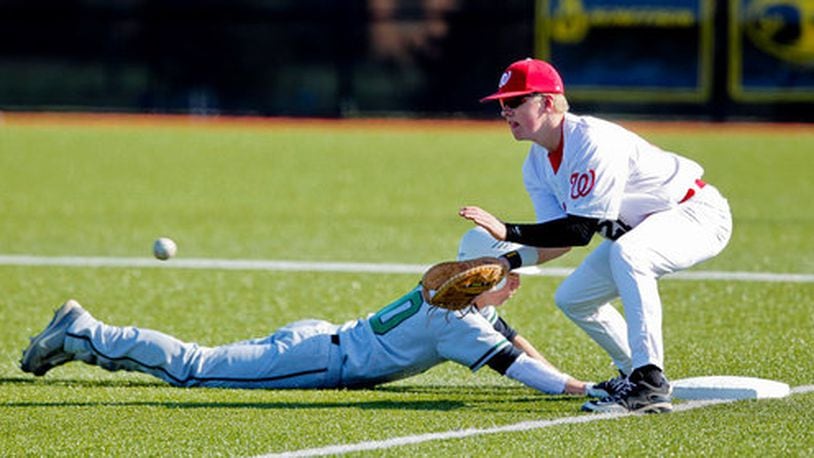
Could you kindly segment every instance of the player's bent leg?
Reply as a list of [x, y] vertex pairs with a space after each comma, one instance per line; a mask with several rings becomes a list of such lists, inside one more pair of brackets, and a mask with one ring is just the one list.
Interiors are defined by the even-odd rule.
[[663, 275], [684, 270], [719, 253], [727, 243], [731, 227], [731, 220], [726, 202], [714, 188], [705, 189], [690, 201], [673, 209], [652, 215], [614, 243], [609, 252], [609, 262], [612, 274], [624, 306], [634, 367], [652, 364], [663, 367], [663, 355], [661, 337], [662, 304], [658, 292], [657, 280]]
[[670, 384], [663, 375], [662, 310], [657, 281], [663, 275], [685, 269], [717, 254], [727, 242], [730, 227], [726, 209], [721, 210], [702, 204], [681, 206], [671, 210], [653, 215], [617, 241], [609, 252], [609, 263], [612, 274], [624, 306], [633, 363], [637, 368], [630, 377], [628, 387], [616, 395], [602, 400], [585, 403], [584, 410], [604, 412], [624, 411], [637, 412], [667, 412], [672, 410]]
[[687, 269], [720, 253], [726, 246], [731, 235], [732, 222], [728, 204], [712, 186], [707, 185], [699, 194], [689, 201], [673, 209], [651, 215], [638, 226], [619, 239], [616, 243], [625, 243], [646, 250], [645, 256], [649, 264], [639, 266], [647, 269], [657, 277]]
[[[680, 213], [679, 223], [681, 232], [676, 235], [687, 239], [681, 244], [686, 257], [685, 262], [692, 262], [693, 265], [718, 255], [726, 246], [731, 238], [732, 228], [732, 220], [731, 211], [727, 202], [715, 187], [707, 185], [695, 197], [679, 207]], [[675, 267], [680, 270], [681, 266]]]
[[651, 264], [647, 256], [647, 248], [620, 239], [611, 249], [610, 260], [611, 267], [624, 309], [627, 326], [627, 338], [631, 351], [633, 367], [640, 367], [650, 363], [663, 368], [662, 318], [661, 300], [658, 291], [657, 278], [650, 267]]
[[555, 293], [555, 302], [560, 309], [610, 355], [617, 368], [628, 373], [632, 370], [629, 347], [627, 341], [627, 326], [623, 317], [609, 302], [618, 295], [608, 264], [607, 256], [611, 243], [606, 241], [591, 253], [576, 270], [563, 281]]

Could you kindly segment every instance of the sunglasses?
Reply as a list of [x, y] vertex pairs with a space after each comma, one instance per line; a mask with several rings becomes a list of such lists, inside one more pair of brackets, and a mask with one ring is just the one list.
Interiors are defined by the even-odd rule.
[[500, 104], [502, 109], [509, 108], [513, 110], [518, 108], [528, 100], [542, 94], [534, 93], [533, 94], [523, 95], [519, 96], [500, 99]]

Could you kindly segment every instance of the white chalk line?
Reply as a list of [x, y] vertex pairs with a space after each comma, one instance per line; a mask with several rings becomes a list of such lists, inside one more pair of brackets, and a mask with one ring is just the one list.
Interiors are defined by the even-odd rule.
[[[164, 262], [151, 258], [119, 257], [98, 257], [11, 255], [0, 255], [0, 265], [13, 266], [105, 267], [185, 269], [248, 270], [318, 272], [408, 274], [421, 274], [431, 265], [415, 264], [299, 261], [271, 260], [221, 259], [198, 258], [194, 259], [172, 259]], [[701, 281], [789, 282], [794, 283], [814, 283], [814, 274], [730, 271], [710, 271], [701, 270], [683, 272], [666, 276], [665, 279]], [[538, 267], [530, 269], [529, 275], [552, 277], [565, 277], [574, 271], [570, 268], [546, 268]]]
[[[613, 420], [638, 415], [629, 413], [621, 414], [594, 414], [560, 418], [551, 420], [529, 421], [490, 428], [473, 428], [469, 429], [398, 437], [384, 440], [362, 442], [351, 444], [342, 444], [323, 447], [298, 450], [274, 454], [260, 455], [254, 458], [310, 457], [384, 449], [432, 441], [464, 438], [472, 436], [533, 430], [563, 425], [580, 424], [608, 420]], [[734, 402], [738, 400], [726, 399], [724, 400], [704, 400], [683, 402], [674, 406], [674, 412], [682, 412], [710, 406]], [[791, 393], [796, 394], [806, 393], [814, 391], [814, 384], [792, 388]]]

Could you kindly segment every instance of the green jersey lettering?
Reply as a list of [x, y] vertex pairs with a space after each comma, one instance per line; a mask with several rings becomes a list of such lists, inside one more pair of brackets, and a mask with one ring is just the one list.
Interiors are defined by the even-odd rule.
[[415, 290], [410, 293], [398, 299], [380, 310], [368, 319], [374, 332], [379, 335], [385, 334], [418, 312], [424, 302], [420, 290]]

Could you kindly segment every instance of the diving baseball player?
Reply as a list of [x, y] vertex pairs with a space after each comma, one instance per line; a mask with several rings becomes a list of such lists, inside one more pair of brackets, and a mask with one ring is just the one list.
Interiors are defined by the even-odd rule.
[[[606, 398], [586, 403], [582, 409], [603, 412], [671, 412], [671, 387], [663, 373], [662, 306], [656, 282], [661, 276], [687, 269], [722, 252], [731, 235], [732, 223], [729, 205], [715, 187], [702, 181], [704, 170], [696, 162], [656, 147], [623, 127], [597, 118], [569, 114], [562, 81], [555, 68], [542, 60], [526, 59], [511, 64], [502, 75], [498, 91], [481, 101], [499, 100], [503, 115], [515, 139], [533, 142], [522, 170], [524, 183], [536, 211], [536, 224], [506, 224], [479, 207], [463, 207], [458, 214], [489, 231], [495, 238], [531, 246], [568, 248], [587, 245], [598, 231], [605, 239], [557, 289], [554, 299], [559, 307], [611, 356], [621, 376], [599, 385], [614, 393]], [[538, 264], [532, 250], [508, 256], [513, 266]], [[621, 299], [625, 318], [608, 302], [617, 297]]]
[[[77, 360], [112, 371], [127, 370], [150, 374], [178, 387], [301, 388], [368, 387], [419, 374], [449, 359], [476, 371], [485, 365], [541, 392], [598, 395], [606, 394], [557, 370], [499, 316], [495, 308], [511, 297], [521, 284], [517, 273], [510, 273], [501, 287], [482, 293], [464, 313], [448, 312], [429, 305], [424, 299], [419, 285], [368, 317], [337, 325], [319, 320], [304, 320], [289, 324], [267, 337], [211, 348], [185, 342], [153, 330], [107, 325], [96, 319], [72, 299], [58, 310], [50, 324], [32, 340], [21, 361], [22, 370], [40, 376], [56, 366]], [[499, 255], [515, 249], [515, 245], [497, 241], [478, 227], [466, 233], [462, 239], [459, 259]]]

